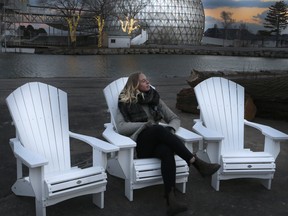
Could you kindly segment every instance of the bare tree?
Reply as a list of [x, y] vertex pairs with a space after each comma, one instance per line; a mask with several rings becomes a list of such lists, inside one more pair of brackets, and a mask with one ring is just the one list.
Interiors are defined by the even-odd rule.
[[47, 4], [57, 9], [63, 15], [65, 20], [66, 20], [68, 26], [70, 43], [71, 43], [72, 47], [76, 47], [77, 33], [77, 29], [83, 9], [84, 9], [85, 1], [81, 0], [54, 0], [52, 1], [46, 1], [48, 2]]
[[[227, 30], [231, 27], [234, 22], [235, 24], [235, 20], [232, 17], [233, 13], [225, 11], [222, 11], [220, 15], [221, 19], [222, 19], [222, 23], [224, 30], [224, 39], [227, 39]], [[224, 44], [223, 45], [224, 47]]]
[[105, 26], [105, 23], [106, 19], [114, 13], [115, 5], [115, 1], [111, 0], [87, 0], [86, 2], [90, 11], [94, 14], [94, 18], [97, 24], [99, 34], [98, 41], [98, 47], [102, 47], [103, 41], [103, 30]]
[[246, 31], [248, 31], [246, 23], [241, 22], [239, 25], [239, 35], [238, 35], [240, 40], [243, 40], [244, 39], [244, 35]]
[[129, 36], [134, 30], [135, 30], [139, 28], [140, 26], [137, 19], [135, 19], [136, 15], [143, 9], [147, 6], [149, 0], [137, 0], [139, 1], [131, 0], [119, 0], [118, 2], [118, 6], [117, 6], [119, 11], [118, 18], [121, 24], [121, 27], [123, 32], [127, 32]]

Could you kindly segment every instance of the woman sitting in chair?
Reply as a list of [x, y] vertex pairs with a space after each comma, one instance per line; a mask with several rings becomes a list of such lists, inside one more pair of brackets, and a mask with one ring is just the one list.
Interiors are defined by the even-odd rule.
[[[176, 114], [171, 111], [168, 107], [161, 99], [157, 91], [151, 87], [149, 81], [142, 72], [131, 74], [124, 88], [120, 94], [118, 105], [120, 112], [116, 119], [117, 128], [119, 133], [126, 136], [130, 136], [137, 144], [136, 148], [137, 158], [146, 158], [155, 157], [161, 159], [161, 171], [165, 189], [165, 196], [167, 200], [168, 209], [167, 210], [167, 215], [176, 215], [176, 214], [187, 210], [187, 206], [176, 201], [174, 191], [176, 179], [176, 175], [175, 154], [179, 156], [187, 162], [188, 166], [192, 165], [199, 171], [202, 176], [210, 176], [220, 168], [220, 164], [210, 164], [203, 161], [198, 158], [187, 149], [184, 144], [174, 133], [180, 126], [180, 120]], [[162, 120], [168, 124], [165, 126], [158, 124]]]

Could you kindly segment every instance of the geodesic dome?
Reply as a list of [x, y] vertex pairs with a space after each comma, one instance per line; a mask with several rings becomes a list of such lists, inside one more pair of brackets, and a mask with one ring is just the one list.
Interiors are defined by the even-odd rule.
[[[147, 44], [191, 45], [199, 45], [203, 35], [205, 24], [205, 17], [203, 5], [201, 0], [150, 0], [147, 6], [138, 13], [135, 17], [141, 25], [141, 27], [146, 29], [148, 33], [149, 38]], [[121, 28], [119, 20], [114, 20], [109, 23], [107, 30], [111, 34], [117, 32], [121, 32]], [[132, 37], [139, 33], [139, 31], [133, 31]], [[142, 1], [140, 0], [134, 0], [137, 1]], [[115, 2], [117, 5], [117, 0]]]

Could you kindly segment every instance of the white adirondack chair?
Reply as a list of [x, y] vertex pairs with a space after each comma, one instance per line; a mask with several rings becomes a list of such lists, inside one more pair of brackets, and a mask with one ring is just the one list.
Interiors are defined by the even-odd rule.
[[[267, 126], [251, 122], [244, 119], [244, 88], [238, 84], [226, 79], [217, 77], [213, 77], [200, 82], [194, 89], [200, 110], [200, 120], [196, 120], [193, 129], [202, 136], [207, 145], [206, 151], [211, 162], [221, 164], [221, 169], [212, 176], [212, 186], [218, 192], [221, 180], [225, 180], [239, 178], [258, 178], [267, 189], [271, 189], [271, 184], [275, 170], [275, 160], [280, 151], [280, 142], [288, 139], [288, 135]], [[261, 131], [265, 138], [264, 151], [253, 151], [244, 148], [244, 125], [250, 126]]]
[[[16, 138], [10, 139], [10, 144], [17, 160], [17, 180], [12, 187], [12, 191], [17, 195], [35, 197], [36, 211], [37, 216], [46, 216], [46, 207], [71, 198], [88, 194], [93, 194], [93, 202], [100, 208], [104, 208], [104, 191], [106, 190], [107, 178], [105, 170], [107, 163], [106, 154], [117, 150], [119, 148], [107, 142], [91, 137], [70, 132], [68, 122], [68, 113], [67, 94], [63, 91], [52, 86], [37, 82], [32, 82], [23, 85], [14, 91], [7, 97], [6, 101], [16, 129]], [[90, 167], [83, 169], [76, 167], [71, 167], [70, 152], [70, 137], [78, 139], [89, 144], [93, 150], [93, 163]], [[29, 169], [29, 176], [23, 176], [22, 165], [26, 165]]]
[[[160, 167], [160, 160], [156, 158], [142, 159], [136, 159], [134, 155], [134, 150], [136, 143], [128, 137], [118, 134], [115, 119], [118, 107], [118, 99], [119, 95], [127, 81], [127, 77], [121, 78], [109, 84], [104, 90], [104, 94], [109, 110], [111, 117], [111, 122], [105, 124], [105, 129], [103, 133], [103, 137], [120, 148], [120, 150], [113, 157], [108, 160], [107, 170], [109, 174], [120, 178], [125, 179], [125, 196], [131, 201], [133, 201], [133, 190], [163, 183]], [[189, 169], [186, 162], [179, 157], [175, 155], [176, 163], [176, 179], [177, 189], [183, 193], [186, 193], [186, 182], [188, 181]], [[192, 143], [202, 141], [202, 137], [194, 133], [183, 128], [180, 128], [176, 133], [185, 143], [188, 149], [192, 152]]]

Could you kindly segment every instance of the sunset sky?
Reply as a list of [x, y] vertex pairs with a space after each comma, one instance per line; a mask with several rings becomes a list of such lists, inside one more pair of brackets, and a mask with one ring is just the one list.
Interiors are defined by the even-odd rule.
[[[212, 28], [216, 23], [219, 28], [223, 27], [221, 23], [220, 13], [223, 11], [230, 12], [232, 13], [232, 18], [236, 21], [234, 25], [236, 27], [238, 27], [240, 23], [245, 23], [249, 31], [255, 33], [261, 29], [265, 29], [263, 26], [264, 18], [266, 17], [269, 6], [274, 5], [278, 0], [202, 0], [204, 8], [205, 14], [205, 29]], [[288, 33], [287, 29], [281, 33]], [[288, 5], [288, 0], [283, 1]]]
[[[249, 31], [255, 33], [259, 30], [265, 29], [263, 26], [264, 18], [266, 17], [269, 6], [274, 5], [278, 0], [202, 0], [205, 12], [205, 30], [208, 28], [213, 28], [214, 24], [217, 24], [218, 27], [221, 28], [223, 27], [221, 23], [220, 13], [223, 11], [230, 12], [232, 13], [232, 18], [236, 21], [233, 27], [239, 27], [239, 23], [245, 23]], [[29, 0], [31, 4], [39, 2], [39, 0]], [[288, 34], [288, 28], [282, 32]], [[284, 0], [285, 3], [288, 4], [288, 0]]]

